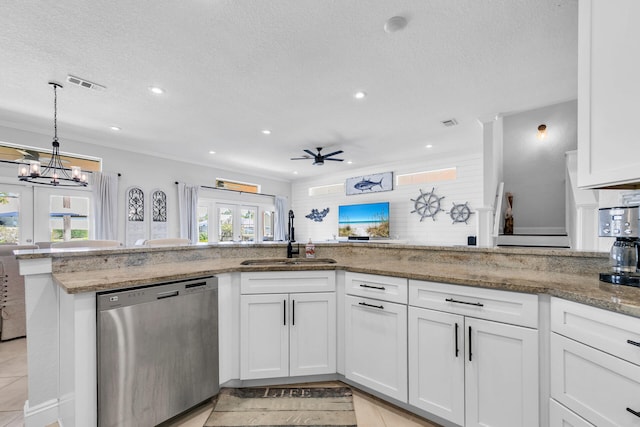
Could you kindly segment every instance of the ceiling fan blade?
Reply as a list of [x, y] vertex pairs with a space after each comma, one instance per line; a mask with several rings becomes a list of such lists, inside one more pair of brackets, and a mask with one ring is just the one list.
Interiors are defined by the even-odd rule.
[[310, 157], [299, 157], [295, 158], [291, 158], [290, 160], [304, 160], [313, 159]]
[[310, 156], [315, 157], [316, 155], [316, 153], [314, 153], [311, 151], [307, 149], [302, 150], [310, 155]]
[[327, 161], [339, 161], [341, 162], [345, 160], [343, 159], [327, 158], [325, 156], [324, 160]]
[[340, 150], [327, 154], [324, 155], [325, 158], [339, 154], [343, 153], [343, 151], [341, 150]]

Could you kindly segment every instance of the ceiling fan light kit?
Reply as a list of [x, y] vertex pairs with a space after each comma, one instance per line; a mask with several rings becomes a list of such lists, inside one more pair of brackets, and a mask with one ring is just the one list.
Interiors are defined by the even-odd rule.
[[[87, 174], [82, 172], [80, 166], [72, 166], [68, 169], [63, 166], [59, 150], [59, 143], [57, 135], [57, 88], [62, 88], [61, 84], [54, 82], [49, 82], [54, 91], [54, 138], [52, 142], [52, 154], [48, 164], [42, 169], [39, 160], [31, 160], [28, 165], [23, 163], [19, 164], [18, 169], [18, 176], [19, 180], [43, 185], [62, 186], [87, 186], [88, 182]], [[66, 171], [71, 170], [71, 175]]]

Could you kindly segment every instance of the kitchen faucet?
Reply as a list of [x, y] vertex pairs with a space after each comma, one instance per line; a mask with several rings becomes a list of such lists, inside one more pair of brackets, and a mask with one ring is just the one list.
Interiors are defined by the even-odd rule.
[[295, 231], [293, 223], [294, 215], [293, 210], [289, 210], [288, 217], [289, 217], [288, 226], [288, 237], [287, 254], [287, 258], [291, 258], [295, 255], [299, 255], [299, 247], [298, 245], [295, 250], [293, 247], [292, 242], [295, 242], [295, 234], [294, 236]]

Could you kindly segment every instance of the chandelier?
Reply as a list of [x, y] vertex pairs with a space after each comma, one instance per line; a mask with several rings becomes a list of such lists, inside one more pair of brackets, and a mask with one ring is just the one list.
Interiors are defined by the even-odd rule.
[[62, 88], [62, 85], [54, 82], [48, 82], [53, 87], [54, 95], [54, 138], [52, 142], [52, 153], [48, 164], [42, 169], [41, 164], [38, 160], [32, 160], [27, 164], [21, 163], [18, 168], [18, 177], [20, 181], [30, 182], [43, 185], [62, 186], [87, 186], [88, 182], [87, 173], [82, 172], [81, 167], [77, 166], [72, 166], [69, 168], [65, 168], [62, 163], [59, 150], [59, 145], [57, 134], [57, 88]]

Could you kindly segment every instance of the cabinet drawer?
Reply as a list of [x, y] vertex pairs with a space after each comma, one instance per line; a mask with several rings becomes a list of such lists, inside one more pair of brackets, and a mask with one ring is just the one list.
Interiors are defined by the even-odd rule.
[[268, 272], [247, 272], [241, 274], [241, 294], [258, 294], [308, 292], [328, 292], [335, 291], [335, 271], [288, 271], [284, 272], [280, 271]]
[[554, 400], [550, 398], [550, 426], [571, 427], [595, 427], [594, 425], [588, 422], [576, 414]]
[[370, 298], [378, 299], [396, 303], [407, 304], [407, 279], [394, 277], [346, 272], [345, 277], [346, 286], [344, 291], [348, 294]]
[[[611, 427], [615, 426], [640, 427], [640, 371], [640, 367], [552, 332], [550, 350], [551, 378], [551, 397], [578, 414], [591, 423], [600, 427]], [[639, 412], [635, 416], [631, 411]]]
[[537, 295], [481, 288], [424, 281], [409, 280], [409, 305], [432, 309], [506, 323], [534, 328], [538, 328], [538, 299]]
[[553, 331], [621, 358], [630, 362], [640, 365], [640, 319], [633, 317], [557, 298], [551, 298], [551, 327]]

